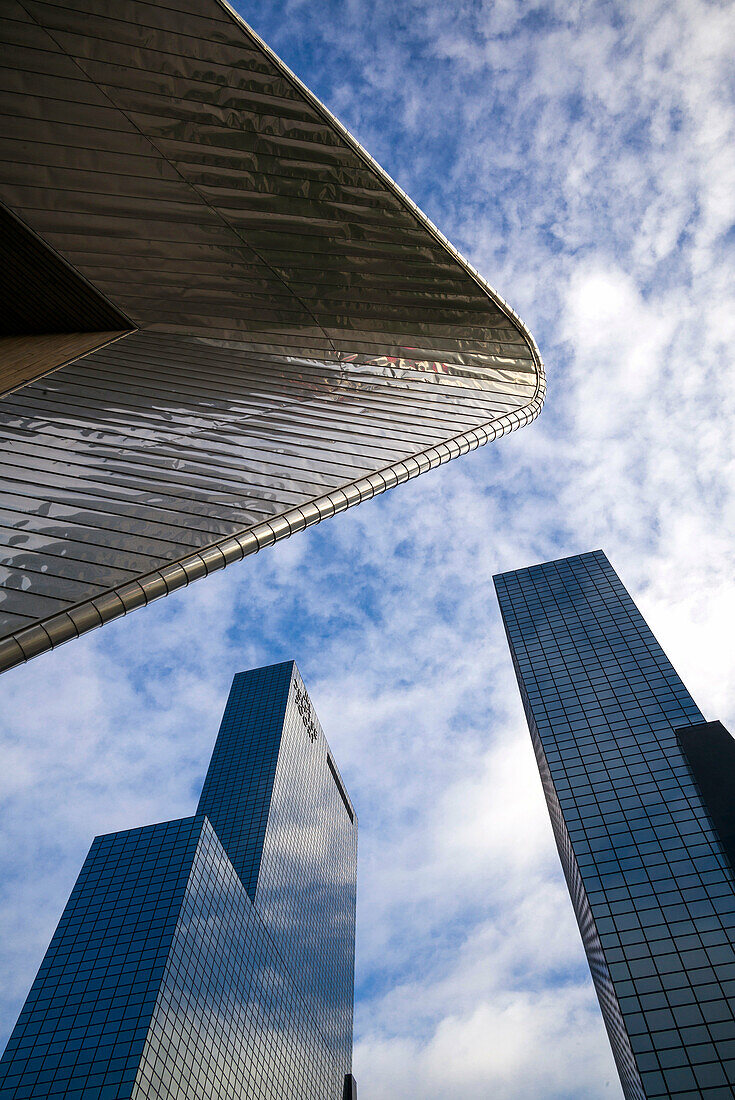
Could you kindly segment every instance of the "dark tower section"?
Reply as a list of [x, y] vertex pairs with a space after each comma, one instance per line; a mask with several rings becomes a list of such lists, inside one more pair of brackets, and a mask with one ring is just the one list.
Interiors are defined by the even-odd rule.
[[495, 584], [557, 844], [626, 1100], [722, 1100], [733, 1095], [735, 1074], [735, 882], [722, 848], [732, 835], [732, 814], [726, 790], [732, 791], [733, 743], [708, 725], [604, 554], [598, 551], [499, 575]]
[[688, 762], [708, 812], [730, 863], [731, 869], [735, 869], [735, 741], [720, 721], [696, 724], [676, 731], [679, 742]]

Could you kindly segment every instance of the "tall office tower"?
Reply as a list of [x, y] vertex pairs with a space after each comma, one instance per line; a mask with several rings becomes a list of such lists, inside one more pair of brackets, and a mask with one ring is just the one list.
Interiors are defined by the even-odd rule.
[[732, 1097], [735, 1080], [735, 888], [732, 869], [735, 744], [719, 724], [706, 722], [603, 553], [599, 551], [500, 575], [494, 579], [559, 852], [625, 1095], [628, 1100], [663, 1098], [721, 1100]]
[[519, 318], [224, 0], [0, 0], [4, 76], [0, 84], [0, 396], [0, 445], [4, 449], [0, 517], [0, 669], [19, 663], [535, 419], [544, 401], [544, 372], [535, 342]]
[[61, 1097], [79, 1100], [354, 1100], [357, 1091], [351, 1071], [357, 823], [353, 809], [295, 664], [289, 662], [236, 675], [195, 816], [95, 838], [0, 1064], [0, 1096], [5, 1100]]

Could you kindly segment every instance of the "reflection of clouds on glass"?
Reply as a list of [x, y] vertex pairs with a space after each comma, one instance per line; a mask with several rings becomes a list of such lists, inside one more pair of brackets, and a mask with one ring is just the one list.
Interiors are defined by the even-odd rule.
[[267, 993], [271, 983], [298, 990], [300, 1011], [306, 1011], [329, 1055], [343, 1076], [351, 1070], [355, 919], [357, 824], [346, 793], [338, 788], [336, 766], [329, 767], [325, 737], [294, 663], [288, 662], [242, 673], [235, 676], [197, 811], [206, 815], [275, 952], [259, 969], [259, 996]]
[[336, 783], [336, 765], [328, 766], [324, 737], [293, 661], [238, 674], [234, 679], [195, 816], [96, 838], [0, 1064], [0, 1092], [40, 1100], [53, 1093], [127, 1096], [134, 1100], [243, 1100], [322, 1099], [340, 1097], [345, 1076], [351, 1073], [355, 919], [356, 828]]
[[291, 973], [298, 975], [299, 984], [333, 1050], [338, 1053], [347, 1073], [350, 1067], [352, 1036], [357, 839], [357, 826], [350, 819], [327, 761], [328, 745], [296, 668], [286, 713], [255, 902]]
[[162, 983], [137, 1084], [136, 1100], [151, 1095], [155, 1080], [168, 1081], [167, 1089], [182, 1100], [198, 1100], [203, 1096], [227, 1100], [237, 1100], [244, 1095], [273, 1100], [287, 1096], [317, 1098], [340, 1095], [345, 1070], [328, 1045], [307, 998], [288, 973], [272, 936], [252, 903], [208, 820], [201, 818], [201, 834]]

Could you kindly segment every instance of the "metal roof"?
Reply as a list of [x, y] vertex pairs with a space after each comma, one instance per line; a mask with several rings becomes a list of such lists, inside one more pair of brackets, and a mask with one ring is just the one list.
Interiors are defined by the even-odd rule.
[[0, 501], [0, 668], [9, 666], [533, 419], [543, 404], [545, 374], [535, 343], [522, 322], [325, 108], [228, 6], [218, 0], [120, 0], [113, 6], [102, 0], [0, 0], [5, 66], [0, 77], [0, 200], [48, 250], [48, 265], [67, 264], [101, 315], [104, 302], [121, 320], [119, 328], [96, 329], [106, 346], [70, 363], [75, 353], [48, 327], [44, 335], [62, 367], [54, 372], [46, 349], [35, 380], [18, 388], [17, 347], [0, 340], [0, 378], [11, 379], [0, 405], [3, 491]]

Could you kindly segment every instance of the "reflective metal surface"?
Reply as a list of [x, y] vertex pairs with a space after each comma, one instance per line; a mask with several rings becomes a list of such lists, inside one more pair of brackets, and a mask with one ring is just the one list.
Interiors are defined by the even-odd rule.
[[[149, 4], [140, 0], [52, 2], [0, 0], [6, 66], [0, 75], [0, 199], [140, 331], [7, 395], [0, 404], [2, 446], [0, 668], [16, 663], [534, 419], [544, 400], [544, 373], [535, 343], [521, 322], [324, 108], [230, 9], [214, 0]], [[12, 369], [13, 350], [0, 346], [0, 372]]]

